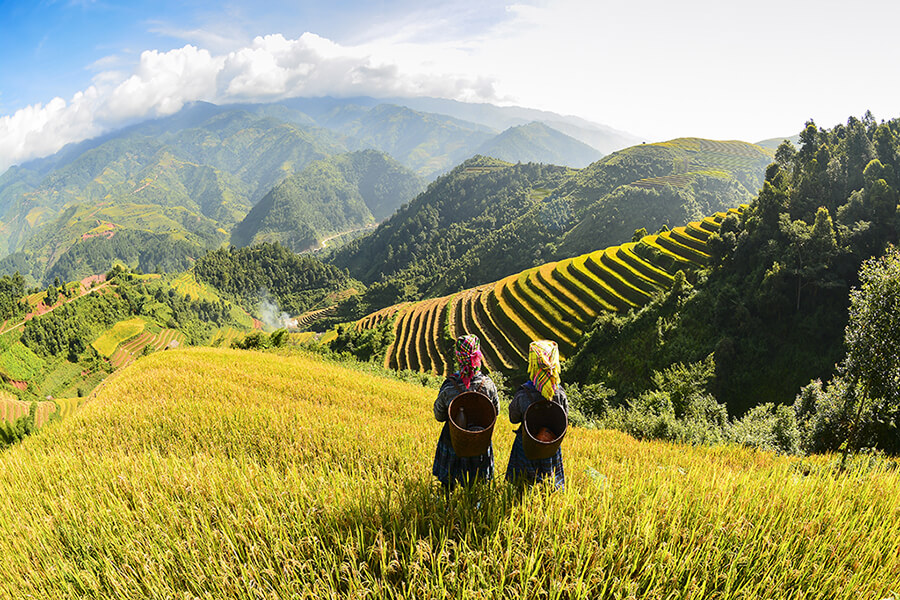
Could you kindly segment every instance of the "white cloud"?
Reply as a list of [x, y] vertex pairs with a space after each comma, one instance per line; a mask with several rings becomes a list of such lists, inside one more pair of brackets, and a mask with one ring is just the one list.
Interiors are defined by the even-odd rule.
[[[821, 33], [843, 23], [846, 8], [837, 0], [823, 0], [812, 7], [775, 0], [738, 4], [710, 0], [613, 2], [577, 0], [523, 0], [507, 6], [505, 15], [482, 9], [482, 2], [469, 0], [461, 13], [456, 3], [433, 3], [392, 22], [373, 20], [364, 38], [343, 45], [310, 32], [293, 39], [277, 33], [234, 46], [244, 34], [232, 24], [187, 31], [166, 30], [168, 35], [179, 35], [203, 42], [172, 50], [143, 52], [136, 66], [127, 68], [111, 59], [98, 60], [91, 86], [67, 101], [57, 98], [0, 118], [0, 172], [10, 165], [56, 151], [63, 146], [140, 119], [173, 114], [190, 101], [233, 102], [272, 101], [295, 96], [435, 96], [461, 100], [512, 103], [577, 115], [660, 140], [681, 135], [754, 140], [797, 132], [808, 117], [826, 127], [871, 108], [879, 119], [897, 114], [897, 79], [885, 76], [883, 58], [898, 54], [896, 38], [846, 30], [841, 44], [822, 44]], [[900, 17], [900, 4], [887, 6], [874, 0], [859, 0], [858, 14], [879, 14], [880, 23]]]
[[[92, 85], [69, 100], [55, 98], [45, 105], [36, 103], [0, 119], [0, 173], [11, 165], [56, 152], [67, 143], [80, 141], [137, 120], [174, 114], [191, 101], [206, 101], [218, 103], [273, 101], [294, 96], [417, 96], [424, 95], [483, 101], [495, 99], [492, 80], [478, 73], [459, 69], [450, 73], [447, 65], [464, 61], [464, 53], [455, 48], [378, 42], [346, 47], [312, 33], [305, 33], [297, 39], [288, 39], [279, 34], [256, 37], [248, 47], [218, 55], [191, 45], [165, 52], [150, 50], [143, 52], [131, 73], [105, 69], [94, 76]], [[106, 59], [93, 66], [114, 65], [113, 59]]]

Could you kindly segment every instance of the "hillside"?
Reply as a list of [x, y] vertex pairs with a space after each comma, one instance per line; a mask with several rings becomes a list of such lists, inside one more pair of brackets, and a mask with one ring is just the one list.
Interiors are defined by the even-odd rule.
[[540, 162], [582, 168], [601, 158], [602, 153], [590, 146], [552, 128], [542, 123], [534, 122], [528, 124], [509, 128], [479, 147], [475, 153], [510, 162]]
[[[545, 263], [489, 284], [468, 289], [455, 294], [396, 307], [368, 315], [355, 324], [357, 332], [380, 327], [388, 310], [393, 321], [394, 341], [386, 350], [384, 367], [447, 374], [453, 370], [452, 340], [467, 333], [479, 335], [487, 369], [521, 376], [526, 368], [528, 343], [537, 339], [552, 339], [559, 342], [561, 359], [573, 356], [583, 335], [598, 316], [625, 312], [644, 305], [674, 285], [678, 271], [693, 272], [709, 263], [707, 240], [718, 230], [727, 215], [723, 212], [702, 220], [656, 235], [645, 236], [638, 241], [608, 248], [561, 261]], [[731, 214], [740, 214], [739, 209], [732, 209]]]
[[[502, 482], [447, 498], [436, 490], [428, 472], [440, 426], [430, 414], [435, 391], [323, 362], [305, 355], [283, 356], [230, 350], [190, 349], [155, 354], [114, 375], [79, 412], [3, 453], [0, 472], [0, 596], [58, 598], [73, 596], [101, 598], [192, 597], [238, 598], [343, 595], [363, 598], [491, 595], [582, 598], [642, 596], [787, 598], [800, 596], [844, 599], [889, 597], [900, 573], [896, 544], [900, 515], [891, 499], [900, 494], [897, 469], [861, 468], [836, 476], [825, 458], [793, 459], [735, 449], [640, 443], [620, 433], [572, 428], [564, 443], [567, 490], [550, 494], [541, 489], [518, 491]], [[496, 463], [501, 473], [513, 439], [505, 425], [494, 434]]]
[[[269, 217], [256, 213], [235, 233], [235, 243], [248, 244], [255, 240], [278, 240], [297, 248], [307, 247], [320, 232], [328, 235], [361, 228], [368, 219], [353, 192], [356, 183], [343, 184], [334, 173], [312, 177], [308, 171], [300, 180], [286, 183], [290, 191], [273, 189], [293, 174], [299, 174], [312, 163], [353, 151], [380, 150], [426, 179], [434, 177], [475, 154], [479, 147], [498, 137], [494, 148], [512, 161], [585, 162], [585, 147], [560, 133], [530, 134], [530, 143], [513, 142], [489, 126], [372, 99], [299, 98], [274, 104], [217, 106], [200, 102], [191, 104], [175, 115], [142, 123], [67, 147], [54, 155], [17, 166], [0, 175], [0, 256], [13, 255], [0, 264], [0, 273], [24, 272], [31, 283], [45, 284], [60, 272], [77, 276], [107, 253], [133, 267], [140, 262], [168, 270], [167, 262], [139, 257], [144, 248], [133, 249], [128, 257], [116, 243], [76, 251], [70, 261], [82, 265], [80, 270], [69, 265], [50, 274], [55, 262], [95, 227], [107, 223], [119, 230], [138, 230], [141, 239], [156, 240], [162, 234], [172, 241], [190, 238], [192, 258], [227, 239], [233, 227], [268, 193], [293, 197], [289, 210], [270, 197], [262, 210]], [[386, 217], [421, 186], [403, 183], [396, 197], [378, 186], [368, 188], [375, 222]], [[85, 217], [83, 225], [68, 223], [71, 210]], [[549, 112], [541, 115], [574, 126], [575, 121]], [[289, 234], [301, 221], [316, 223], [296, 234]], [[94, 215], [95, 208], [115, 213]], [[108, 270], [111, 260], [94, 272]]]
[[[581, 381], [605, 381], [618, 390], [636, 390], [649, 385], [650, 374], [675, 363], [692, 363], [713, 354], [717, 371], [712, 391], [735, 414], [741, 414], [762, 401], [789, 404], [812, 379], [826, 382], [838, 373], [836, 366], [845, 352], [844, 335], [851, 289], [858, 284], [859, 268], [865, 259], [884, 254], [886, 246], [900, 242], [900, 178], [900, 141], [895, 132], [900, 130], [900, 122], [850, 118], [847, 123], [823, 130], [810, 121], [800, 135], [801, 147], [780, 146], [759, 195], [740, 219], [726, 219], [718, 236], [710, 241], [710, 272], [669, 305], [656, 305], [625, 320], [598, 323], [595, 331], [583, 340], [582, 356], [571, 367], [571, 376]], [[891, 444], [879, 443], [879, 448], [896, 447], [897, 431], [889, 427], [884, 434]], [[839, 397], [829, 396], [831, 402], [839, 402]], [[888, 424], [893, 417], [880, 417]]]
[[337, 251], [331, 260], [371, 287], [367, 299], [372, 310], [401, 301], [443, 295], [496, 280], [552, 260], [559, 260], [630, 240], [637, 229], [645, 228], [650, 232], [696, 220], [751, 200], [762, 181], [765, 168], [773, 157], [769, 152], [747, 143], [686, 139], [657, 144], [645, 144], [617, 152], [579, 170], [537, 164], [514, 165], [483, 157], [472, 158], [438, 180], [371, 234]]
[[190, 271], [168, 279], [155, 274], [137, 275], [117, 269], [111, 272], [111, 278], [101, 275], [67, 283], [52, 284], [45, 290], [30, 294], [15, 302], [16, 312], [11, 313], [10, 299], [4, 295], [3, 308], [8, 312], [0, 328], [0, 394], [11, 394], [26, 403], [51, 398], [71, 398], [84, 396], [112, 372], [125, 366], [144, 354], [184, 345], [216, 343], [224, 334], [233, 338], [249, 331], [254, 325], [252, 318], [245, 312], [225, 301], [212, 289], [199, 283]]
[[304, 251], [315, 247], [328, 235], [362, 228], [387, 218], [402, 204], [412, 199], [425, 186], [417, 176], [386, 154], [371, 150], [333, 156], [313, 163], [278, 184], [252, 208], [245, 218], [233, 228], [230, 239], [234, 245], [243, 246], [262, 241], [277, 241], [295, 251]]

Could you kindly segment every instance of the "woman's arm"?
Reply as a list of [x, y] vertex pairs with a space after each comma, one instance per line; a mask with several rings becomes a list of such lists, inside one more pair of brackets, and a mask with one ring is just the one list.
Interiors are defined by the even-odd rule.
[[509, 407], [509, 416], [510, 422], [514, 424], [522, 422], [525, 411], [530, 403], [528, 395], [524, 390], [520, 389], [515, 393]]
[[441, 387], [434, 403], [433, 410], [435, 419], [440, 422], [444, 422], [448, 420], [448, 409], [451, 401], [456, 396], [457, 392], [453, 384], [450, 380], [445, 380]]
[[568, 406], [567, 397], [562, 387], [559, 387], [556, 393], [555, 399], [560, 406], [564, 409], [566, 416], [568, 415]]

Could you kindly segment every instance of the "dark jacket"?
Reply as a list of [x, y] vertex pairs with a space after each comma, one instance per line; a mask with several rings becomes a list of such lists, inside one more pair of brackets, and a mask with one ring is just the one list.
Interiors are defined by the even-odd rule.
[[494, 406], [495, 411], [499, 411], [499, 398], [496, 386], [488, 376], [479, 372], [473, 377], [467, 390], [457, 372], [451, 375], [443, 382], [433, 407], [435, 419], [440, 422], [445, 422], [448, 418], [448, 409], [451, 402], [456, 396], [465, 391], [477, 391], [488, 397]]
[[[526, 409], [533, 403], [545, 399], [532, 383], [529, 381], [520, 386], [516, 392], [512, 401], [509, 407], [509, 416], [511, 423], [516, 424], [522, 422]], [[560, 385], [551, 400], [561, 405], [567, 416], [568, 412], [567, 396]]]

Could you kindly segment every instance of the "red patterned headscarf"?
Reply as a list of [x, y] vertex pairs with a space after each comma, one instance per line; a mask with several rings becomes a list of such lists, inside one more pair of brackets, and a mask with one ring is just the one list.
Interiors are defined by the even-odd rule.
[[480, 344], [477, 336], [469, 334], [459, 337], [456, 342], [455, 349], [455, 355], [459, 374], [467, 390], [471, 381], [480, 368], [482, 359], [482, 355], [480, 349]]
[[548, 400], [552, 399], [560, 383], [560, 362], [557, 342], [546, 340], [531, 342], [529, 349], [529, 358], [528, 371], [529, 377], [537, 390]]

